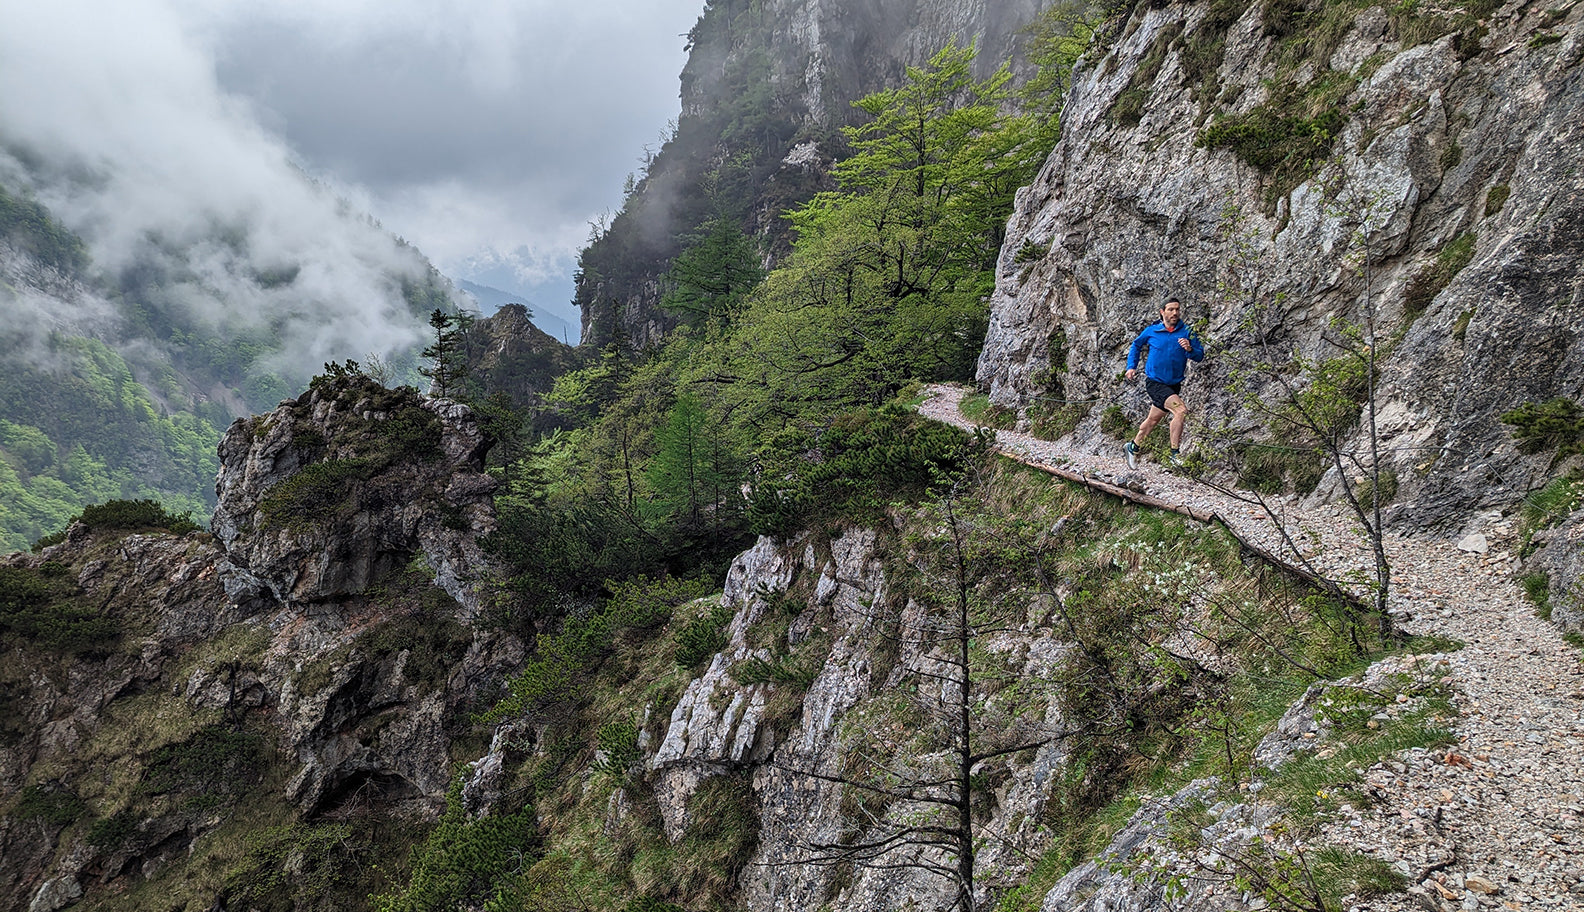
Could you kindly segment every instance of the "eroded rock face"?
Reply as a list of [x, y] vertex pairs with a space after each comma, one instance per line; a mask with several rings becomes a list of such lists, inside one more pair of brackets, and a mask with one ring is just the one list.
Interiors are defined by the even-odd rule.
[[1564, 629], [1573, 632], [1584, 632], [1584, 511], [1575, 510], [1567, 520], [1557, 526], [1540, 531], [1534, 538], [1541, 545], [1524, 564], [1529, 573], [1545, 573], [1548, 579], [1547, 598], [1552, 620]]
[[453, 401], [421, 397], [411, 390], [386, 390], [365, 378], [355, 376], [317, 382], [310, 390], [267, 415], [235, 422], [222, 440], [213, 531], [226, 557], [221, 567], [228, 594], [239, 603], [262, 598], [281, 604], [303, 605], [358, 594], [421, 554], [436, 575], [436, 582], [462, 606], [464, 619], [475, 617], [485, 607], [474, 586], [487, 562], [474, 539], [494, 529], [492, 493], [497, 483], [481, 471], [488, 441], [467, 407]]
[[[899, 617], [886, 606], [893, 595], [886, 565], [875, 530], [847, 529], [830, 542], [815, 543], [809, 535], [785, 543], [765, 538], [738, 557], [729, 571], [722, 602], [737, 609], [728, 629], [728, 644], [688, 686], [646, 761], [668, 838], [679, 842], [689, 831], [688, 801], [710, 777], [735, 772], [749, 774], [759, 809], [758, 847], [740, 882], [747, 908], [758, 910], [837, 908], [878, 912], [908, 904], [917, 909], [944, 909], [952, 900], [939, 878], [920, 869], [855, 869], [848, 876], [829, 866], [806, 863], [814, 844], [837, 842], [853, 834], [840, 778], [852, 760], [854, 731], [870, 725], [890, 725], [887, 707], [876, 704], [923, 670], [943, 674], [942, 657], [916, 639], [897, 636], [895, 624], [917, 623], [923, 607], [904, 597]], [[1043, 843], [1036, 824], [1064, 755], [1064, 744], [1054, 740], [1015, 762], [994, 765], [1000, 781], [986, 828], [981, 900], [1027, 876], [1028, 853]], [[829, 642], [823, 660], [789, 719], [773, 720], [778, 684], [738, 684], [731, 672], [744, 661], [771, 657], [755, 630], [788, 606], [796, 611], [785, 636], [789, 645]], [[1000, 639], [991, 648], [1019, 655], [1025, 675], [1048, 676], [1064, 652], [1048, 630]], [[929, 808], [898, 802], [892, 814], [925, 813]]]
[[[1253, 349], [1255, 306], [1268, 308], [1260, 330], [1277, 351], [1334, 357], [1324, 337], [1333, 318], [1361, 325], [1371, 304], [1377, 313], [1386, 355], [1379, 398], [1381, 444], [1400, 482], [1395, 519], [1416, 525], [1450, 524], [1474, 509], [1510, 505], [1545, 472], [1544, 460], [1517, 454], [1497, 416], [1517, 403], [1577, 394], [1584, 385], [1584, 341], [1575, 312], [1584, 300], [1584, 173], [1576, 166], [1584, 138], [1584, 83], [1578, 9], [1557, 20], [1531, 4], [1507, 3], [1481, 26], [1414, 47], [1398, 45], [1379, 8], [1362, 11], [1327, 62], [1351, 87], [1336, 108], [1346, 116], [1318, 173], [1288, 189], [1232, 152], [1199, 144], [1201, 126], [1273, 103], [1271, 85], [1319, 76], [1318, 68], [1283, 74], [1280, 40], [1267, 32], [1256, 4], [1229, 26], [1215, 91], [1187, 73], [1183, 49], [1213, 27], [1208, 3], [1140, 6], [1107, 52], [1080, 65], [1063, 117], [1063, 137], [1032, 186], [1020, 190], [1002, 253], [978, 380], [996, 403], [1016, 407], [1050, 395], [1089, 407], [1070, 441], [1088, 449], [1115, 446], [1099, 432], [1099, 417], [1110, 402], [1141, 418], [1143, 393], [1120, 378], [1128, 344], [1170, 294], [1180, 296], [1211, 352], [1191, 373], [1184, 394], [1197, 413], [1260, 436], [1264, 425], [1228, 384], [1233, 352]], [[1472, 249], [1469, 263], [1427, 301], [1425, 277], [1461, 245]], [[1117, 115], [1117, 101], [1130, 88], [1148, 91], [1135, 122]], [[1142, 62], [1163, 47], [1166, 55], [1152, 79], [1137, 79]]]
[[[224, 441], [214, 534], [127, 533], [72, 526], [63, 542], [38, 553], [5, 555], [0, 566], [47, 585], [46, 614], [93, 608], [92, 617], [108, 623], [102, 642], [16, 641], [0, 672], [0, 802], [12, 804], [25, 786], [70, 824], [0, 817], [0, 910], [61, 908], [184, 863], [204, 835], [225, 823], [228, 806], [265, 778], [282, 784], [276, 792], [249, 800], [275, 801], [302, 814], [433, 814], [442, 804], [453, 774], [451, 744], [471, 708], [523, 662], [524, 645], [514, 636], [471, 626], [483, 604], [475, 589], [486, 566], [473, 537], [493, 529], [492, 480], [481, 472], [487, 441], [466, 407], [345, 377], [321, 384], [267, 416], [234, 424]], [[205, 743], [242, 744], [237, 758], [157, 789], [144, 786], [160, 758], [202, 751]], [[90, 826], [110, 819], [123, 829], [114, 841], [87, 840]], [[266, 778], [263, 764], [284, 763]]]

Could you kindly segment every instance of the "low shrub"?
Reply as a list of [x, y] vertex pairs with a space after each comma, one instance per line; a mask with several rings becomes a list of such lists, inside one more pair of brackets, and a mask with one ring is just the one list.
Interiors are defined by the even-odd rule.
[[1100, 420], [1100, 431], [1110, 437], [1117, 440], [1131, 439], [1137, 431], [1134, 423], [1130, 420], [1121, 406], [1113, 404], [1105, 409]]
[[1527, 403], [1500, 415], [1500, 420], [1511, 427], [1520, 451], [1531, 455], [1554, 450], [1558, 458], [1584, 453], [1584, 415], [1576, 403], [1564, 397], [1557, 397], [1546, 401]]
[[144, 793], [154, 795], [173, 793], [196, 795], [238, 794], [250, 786], [267, 761], [265, 740], [255, 733], [234, 730], [225, 725], [211, 725], [200, 730], [184, 741], [162, 746], [149, 755], [139, 787]]
[[437, 909], [476, 908], [505, 908], [508, 874], [527, 868], [525, 860], [535, 854], [536, 826], [532, 806], [475, 818], [464, 808], [459, 779], [448, 793], [445, 813], [424, 842], [413, 851], [410, 861], [411, 872], [404, 886], [372, 898], [374, 912], [426, 912]]
[[374, 461], [366, 458], [351, 459], [333, 459], [310, 464], [269, 490], [258, 506], [264, 526], [293, 527], [321, 521], [348, 499], [353, 484], [371, 478], [380, 468]]
[[973, 436], [951, 426], [924, 419], [915, 412], [889, 405], [874, 409], [863, 409], [838, 416], [827, 428], [797, 441], [785, 441], [762, 471], [762, 480], [753, 490], [749, 512], [750, 530], [758, 534], [786, 535], [832, 515], [858, 524], [879, 521], [889, 503], [923, 497], [929, 487], [961, 472], [971, 457], [988, 446], [988, 437]]
[[726, 628], [734, 613], [731, 607], [726, 605], [717, 605], [709, 611], [701, 614], [690, 621], [679, 630], [676, 636], [677, 641], [676, 664], [682, 668], [692, 668], [708, 659], [727, 645]]
[[76, 603], [76, 585], [67, 575], [53, 570], [34, 571], [23, 568], [0, 568], [0, 632], [10, 632], [47, 649], [72, 653], [102, 650], [115, 642], [121, 631], [116, 618]]
[[[161, 503], [149, 499], [114, 500], [101, 504], [88, 506], [70, 522], [78, 522], [91, 529], [115, 531], [164, 531], [178, 536], [200, 531], [204, 528], [193, 520], [190, 511], [175, 513], [168, 512]], [[36, 552], [65, 540], [65, 529], [44, 537], [33, 543], [31, 551]]]
[[59, 782], [32, 784], [23, 788], [14, 815], [23, 820], [40, 820], [56, 826], [66, 826], [76, 821], [85, 812], [85, 804], [74, 791]]

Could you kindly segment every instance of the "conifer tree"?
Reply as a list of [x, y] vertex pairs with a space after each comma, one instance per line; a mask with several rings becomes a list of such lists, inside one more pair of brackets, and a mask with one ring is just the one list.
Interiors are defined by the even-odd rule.
[[421, 356], [430, 361], [429, 367], [420, 367], [420, 373], [431, 380], [430, 395], [438, 398], [454, 398], [464, 392], [463, 381], [468, 373], [463, 342], [469, 320], [460, 315], [449, 314], [436, 307], [432, 312], [428, 322], [435, 334], [434, 342], [423, 349]]

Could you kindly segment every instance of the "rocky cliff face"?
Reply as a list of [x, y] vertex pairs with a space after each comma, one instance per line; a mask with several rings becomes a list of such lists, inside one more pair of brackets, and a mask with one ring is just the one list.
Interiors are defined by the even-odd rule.
[[[56, 622], [28, 640], [9, 639], [1, 682], [0, 790], [13, 810], [0, 821], [0, 910], [50, 910], [125, 893], [131, 908], [154, 908], [148, 881], [175, 869], [159, 883], [177, 907], [248, 895], [247, 873], [266, 818], [305, 832], [339, 820], [346, 864], [373, 864], [401, 842], [368, 836], [398, 820], [431, 818], [451, 783], [454, 741], [466, 728], [467, 712], [523, 660], [521, 642], [470, 627], [485, 603], [476, 589], [483, 566], [474, 539], [493, 524], [492, 482], [478, 471], [487, 442], [465, 408], [352, 378], [322, 384], [267, 416], [234, 424], [224, 443], [214, 535], [129, 534], [74, 525], [65, 541], [35, 555], [11, 554], [0, 564], [9, 612], [32, 605]], [[357, 469], [323, 485], [323, 472], [348, 461]], [[369, 887], [353, 876], [343, 886], [361, 904]], [[393, 435], [408, 442], [399, 451], [382, 447]]]
[[436, 574], [436, 582], [463, 607], [466, 620], [477, 616], [484, 604], [472, 586], [485, 562], [475, 540], [493, 529], [493, 480], [481, 471], [489, 443], [465, 406], [448, 400], [422, 398], [410, 390], [387, 390], [361, 376], [321, 381], [302, 396], [268, 414], [234, 423], [221, 443], [214, 532], [227, 557], [221, 571], [229, 593], [238, 602], [264, 597], [283, 605], [301, 606], [359, 594], [421, 554]]
[[[898, 601], [902, 615], [918, 620], [922, 607], [894, 591], [897, 567], [880, 552], [875, 530], [851, 529], [818, 546], [806, 535], [786, 543], [764, 538], [732, 564], [721, 600], [736, 610], [728, 628], [729, 644], [686, 688], [646, 761], [668, 837], [677, 842], [689, 831], [688, 802], [707, 778], [736, 771], [749, 773], [757, 802], [758, 848], [741, 877], [742, 896], [750, 909], [892, 909], [905, 902], [918, 909], [948, 909], [953, 894], [918, 861], [943, 862], [945, 855], [929, 848], [906, 849], [890, 860], [901, 864], [849, 867], [810, 863], [816, 845], [864, 835], [865, 826], [851, 810], [852, 792], [840, 781], [854, 761], [859, 729], [896, 727], [894, 699], [923, 673], [943, 672], [942, 658], [926, 645], [897, 638], [897, 617], [879, 606]], [[1021, 882], [1029, 867], [1028, 855], [1044, 848], [1037, 824], [1065, 746], [1053, 740], [1014, 763], [986, 763], [984, 775], [1000, 777], [993, 810], [983, 828], [981, 899]], [[771, 660], [771, 650], [755, 643], [755, 631], [772, 625], [776, 612], [796, 611], [780, 649], [811, 650], [816, 670], [796, 704], [785, 704], [786, 684], [736, 682], [744, 662]], [[1064, 649], [1046, 630], [1004, 645], [1020, 657], [1017, 673], [1036, 679], [1048, 676]], [[929, 814], [929, 806], [900, 801], [880, 818]], [[925, 685], [921, 701], [941, 697]]]
[[[599, 346], [618, 340], [638, 351], [659, 341], [677, 322], [660, 308], [661, 281], [672, 259], [705, 219], [726, 213], [763, 242], [771, 259], [785, 251], [788, 228], [780, 214], [825, 187], [825, 173], [837, 151], [837, 128], [856, 121], [853, 100], [900, 83], [907, 67], [920, 65], [949, 43], [977, 46], [977, 76], [986, 77], [1003, 62], [1020, 60], [1020, 30], [1051, 3], [1047, 0], [947, 2], [928, 0], [772, 0], [764, 3], [720, 2], [709, 4], [690, 36], [691, 54], [681, 76], [682, 112], [675, 133], [648, 165], [645, 176], [610, 227], [582, 255], [577, 301], [583, 313], [582, 338]], [[708, 175], [726, 167], [718, 181]]]
[[1572, 314], [1581, 303], [1584, 184], [1577, 150], [1584, 145], [1584, 74], [1578, 10], [1513, 2], [1413, 17], [1388, 9], [1299, 4], [1297, 26], [1285, 7], [1254, 5], [1234, 17], [1212, 3], [1142, 5], [1079, 66], [1064, 117], [1062, 138], [1034, 185], [1021, 191], [1002, 257], [978, 379], [996, 403], [1017, 408], [1045, 398], [1076, 404], [1084, 416], [1071, 438], [1085, 448], [1118, 445], [1098, 429], [1108, 404], [1142, 416], [1142, 393], [1120, 380], [1127, 345], [1169, 295], [1181, 295], [1211, 354], [1191, 375], [1184, 395], [1206, 421], [1227, 419], [1256, 438], [1262, 423], [1228, 384], [1236, 356], [1265, 340], [1275, 349], [1321, 359], [1337, 354], [1325, 339], [1337, 320], [1357, 326], [1375, 312], [1377, 350], [1385, 355], [1379, 399], [1381, 445], [1399, 481], [1397, 520], [1416, 525], [1453, 523], [1479, 507], [1508, 506], [1544, 480], [1546, 462], [1517, 453], [1498, 415], [1518, 404], [1584, 391], [1584, 339]]

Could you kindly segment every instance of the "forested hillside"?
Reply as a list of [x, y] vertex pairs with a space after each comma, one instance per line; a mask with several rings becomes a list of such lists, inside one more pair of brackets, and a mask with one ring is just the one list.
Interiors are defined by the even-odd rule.
[[[327, 293], [315, 268], [281, 260], [262, 270], [250, 252], [246, 228], [215, 231], [182, 243], [149, 241], [142, 253], [110, 263], [95, 263], [90, 245], [56, 218], [37, 195], [62, 191], [34, 173], [18, 167], [0, 193], [0, 304], [8, 315], [0, 340], [0, 550], [26, 548], [41, 537], [60, 531], [84, 506], [115, 499], [151, 499], [205, 522], [214, 502], [215, 449], [225, 428], [236, 417], [268, 408], [305, 382], [318, 366], [302, 364], [302, 332], [307, 324], [332, 325], [339, 317], [321, 306]], [[389, 328], [379, 328], [363, 350], [337, 351], [337, 356], [369, 360], [370, 352], [391, 381], [412, 377], [424, 318], [436, 307], [454, 310], [446, 283], [413, 251], [386, 237], [390, 261], [372, 289], [387, 297], [382, 317], [408, 339], [391, 350]], [[376, 240], [378, 229], [358, 224]]]
[[[780, 259], [788, 251], [793, 230], [783, 214], [833, 186], [829, 167], [852, 152], [841, 130], [870, 120], [853, 102], [879, 89], [901, 85], [907, 67], [920, 66], [947, 44], [978, 49], [970, 73], [981, 81], [1007, 63], [1021, 81], [1038, 75], [1053, 50], [1047, 44], [1055, 21], [1041, 11], [1060, 7], [1057, 19], [1082, 18], [1086, 5], [1033, 0], [902, 5], [888, 0], [850, 0], [830, 5], [791, 0], [710, 0], [688, 36], [690, 57], [681, 75], [682, 115], [646, 152], [642, 170], [629, 179], [623, 208], [594, 230], [580, 258], [575, 303], [582, 309], [584, 341], [598, 348], [615, 341], [637, 351], [659, 341], [670, 329], [697, 316], [689, 285], [697, 282], [697, 259], [719, 257], [724, 249], [760, 266]], [[1059, 104], [1060, 85], [1044, 84], [1037, 105], [1048, 112]], [[715, 288], [710, 294], [741, 287], [752, 271]]]
[[[1531, 614], [1579, 623], [1580, 368], [1537, 369], [1533, 351], [1577, 353], [1579, 149], [1583, 8], [1476, 2], [1435, 10], [1348, 0], [1018, 8], [968, 31], [1019, 41], [958, 42], [952, 27], [908, 66], [874, 74], [875, 48], [927, 34], [973, 4], [711, 0], [693, 34], [683, 121], [582, 260], [586, 343], [574, 353], [533, 332], [519, 308], [476, 322], [433, 308], [418, 363], [428, 396], [375, 362], [329, 361], [300, 394], [228, 428], [218, 447], [220, 501], [209, 534], [153, 504], [111, 502], [0, 572], [0, 910], [459, 910], [1101, 912], [1496, 908], [1574, 889], [1581, 828], [1568, 808], [1497, 807], [1508, 793], [1565, 798], [1581, 719], [1568, 681], [1577, 658]], [[1118, 453], [1143, 408], [1120, 371], [1128, 340], [1175, 291], [1210, 349], [1184, 389], [1196, 409], [1184, 463], [1129, 469]], [[1474, 694], [1546, 654], [1546, 724], [1505, 730]], [[85, 264], [42, 209], [14, 248], [46, 281]], [[840, 97], [811, 73], [863, 81], [841, 118], [814, 102]], [[942, 382], [974, 387], [960, 413], [921, 401]], [[978, 423], [1008, 428], [1040, 465], [1012, 460]], [[874, 27], [821, 38], [816, 6]], [[1457, 615], [1465, 640], [1429, 625]], [[1504, 387], [1534, 402], [1492, 406]]]

